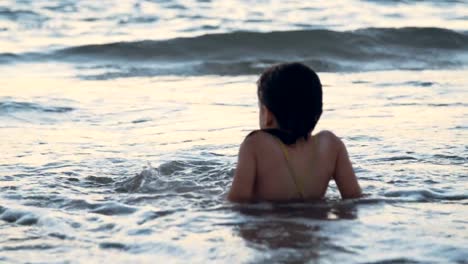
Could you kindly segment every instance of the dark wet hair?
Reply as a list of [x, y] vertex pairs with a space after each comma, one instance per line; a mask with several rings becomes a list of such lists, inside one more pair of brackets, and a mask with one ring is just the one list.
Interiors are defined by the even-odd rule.
[[315, 72], [304, 64], [298, 63], [285, 63], [272, 66], [264, 71], [257, 82], [257, 91], [259, 100], [267, 109], [273, 113], [278, 123], [279, 129], [269, 129], [268, 132], [280, 138], [286, 145], [294, 144], [298, 139], [302, 138], [307, 139], [309, 134], [313, 131], [322, 113], [322, 86], [319, 78]]

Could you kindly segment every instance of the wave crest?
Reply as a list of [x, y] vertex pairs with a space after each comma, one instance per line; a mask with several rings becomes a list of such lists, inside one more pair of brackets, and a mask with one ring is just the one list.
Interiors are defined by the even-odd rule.
[[74, 110], [74, 108], [70, 107], [47, 106], [42, 105], [37, 103], [26, 102], [14, 101], [10, 101], [6, 100], [8, 101], [0, 101], [0, 114], [5, 113], [18, 112], [27, 111], [31, 111], [49, 113], [64, 113], [69, 112]]
[[125, 77], [167, 75], [204, 75], [208, 74], [229, 75], [257, 74], [267, 65], [288, 61], [298, 61], [309, 65], [317, 71], [328, 72], [402, 69], [432, 69], [465, 67], [468, 63], [468, 34], [440, 28], [369, 28], [343, 32], [321, 29], [296, 31], [260, 32], [237, 32], [217, 34], [210, 34], [188, 38], [178, 38], [160, 41], [149, 40], [130, 42], [119, 42], [95, 45], [86, 45], [61, 49], [46, 53], [0, 54], [0, 63], [8, 63], [13, 61], [44, 60], [64, 61], [83, 64], [82, 68], [104, 70], [104, 73], [80, 75], [81, 78], [96, 79], [109, 79]]

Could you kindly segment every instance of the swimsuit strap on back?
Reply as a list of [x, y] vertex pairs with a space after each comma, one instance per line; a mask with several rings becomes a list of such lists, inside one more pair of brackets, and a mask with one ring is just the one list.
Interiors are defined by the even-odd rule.
[[305, 194], [303, 186], [303, 184], [300, 178], [297, 177], [290, 163], [289, 153], [286, 147], [281, 140], [280, 140], [275, 137], [279, 143], [285, 157], [288, 169], [293, 179], [297, 189], [302, 199], [306, 198], [305, 197]]

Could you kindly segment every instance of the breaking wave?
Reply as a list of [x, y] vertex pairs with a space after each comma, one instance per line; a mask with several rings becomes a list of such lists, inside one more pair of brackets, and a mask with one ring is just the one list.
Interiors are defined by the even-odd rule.
[[45, 60], [62, 61], [80, 64], [80, 68], [104, 70], [96, 74], [84, 74], [80, 77], [95, 79], [109, 79], [122, 77], [168, 75], [233, 75], [256, 74], [267, 65], [285, 61], [299, 61], [309, 65], [318, 71], [327, 72], [384, 70], [395, 69], [410, 69], [414, 70], [465, 67], [468, 63], [468, 33], [439, 28], [409, 28], [368, 28], [351, 31], [313, 30], [273, 32], [264, 33], [256, 32], [239, 32], [216, 34], [210, 34], [189, 38], [178, 38], [160, 41], [149, 40], [130, 42], [118, 42], [105, 44], [70, 47], [49, 52], [41, 52], [18, 54], [5, 53], [0, 55], [0, 63]]

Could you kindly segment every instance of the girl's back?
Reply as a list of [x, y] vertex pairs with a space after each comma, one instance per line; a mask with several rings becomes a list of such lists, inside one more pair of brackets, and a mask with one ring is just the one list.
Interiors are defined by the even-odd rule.
[[[275, 201], [280, 202], [314, 200], [322, 199], [331, 179], [335, 179], [343, 198], [359, 197], [361, 193], [344, 145], [332, 132], [324, 131], [308, 138], [299, 140], [294, 145], [285, 145], [276, 137], [266, 132], [259, 131], [248, 136], [241, 147], [238, 167], [231, 191], [228, 198], [233, 201], [258, 200]], [[242, 158], [247, 156], [249, 159]]]
[[329, 181], [333, 175], [336, 156], [331, 143], [330, 133], [322, 132], [314, 136], [310, 136], [308, 140], [301, 139], [293, 145], [285, 145], [277, 138], [265, 132], [259, 132], [251, 136], [256, 146], [255, 151], [256, 156], [261, 158], [257, 159], [257, 178], [254, 187], [254, 196], [259, 199], [264, 200], [286, 201], [295, 200], [321, 199], [325, 194]]

